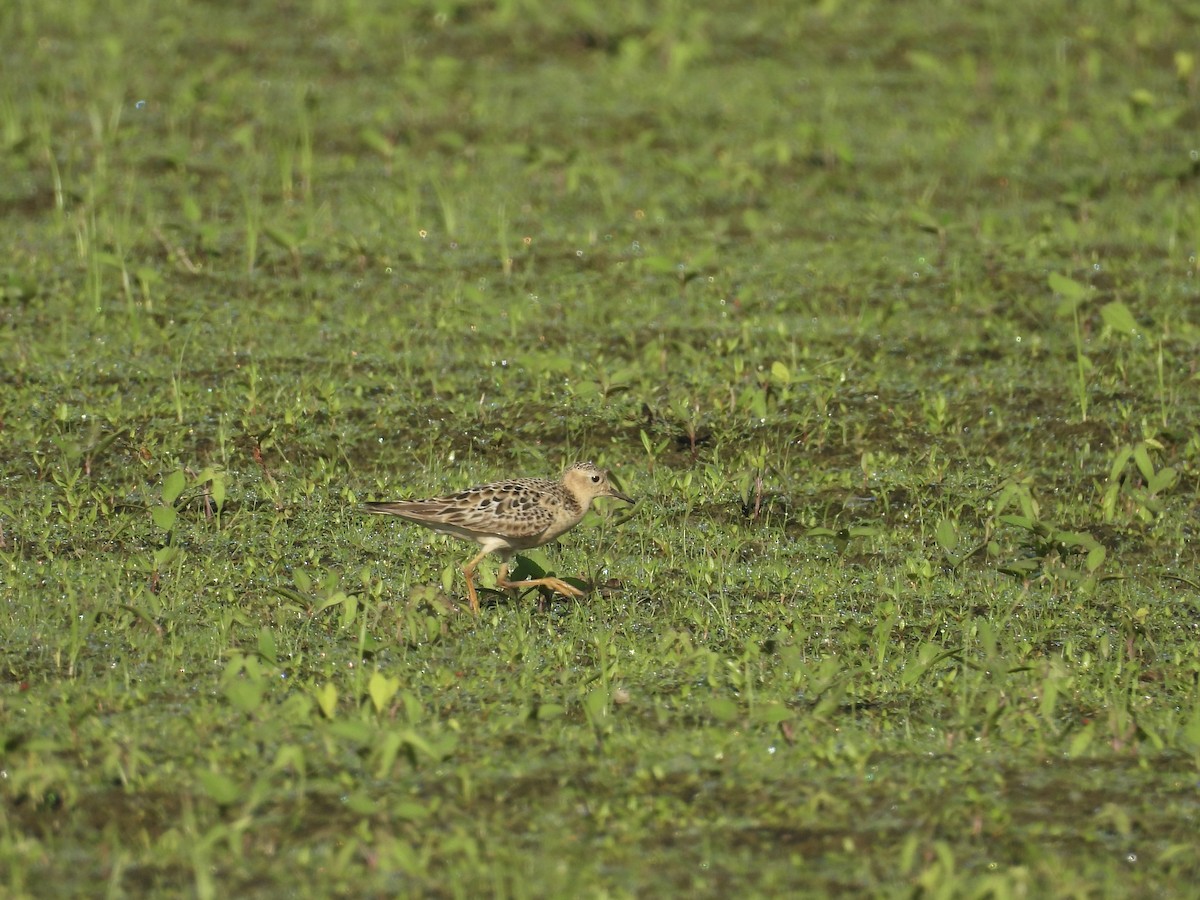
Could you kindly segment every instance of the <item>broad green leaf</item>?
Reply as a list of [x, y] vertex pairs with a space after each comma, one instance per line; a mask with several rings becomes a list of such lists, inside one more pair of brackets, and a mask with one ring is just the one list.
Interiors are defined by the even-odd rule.
[[1076, 758], [1080, 756], [1085, 752], [1092, 741], [1094, 736], [1094, 723], [1089, 723], [1072, 737], [1068, 751], [1069, 758]]
[[1152, 108], [1156, 106], [1158, 102], [1155, 94], [1146, 88], [1137, 88], [1129, 92], [1128, 99], [1132, 106], [1142, 108]]
[[151, 511], [153, 521], [156, 526], [163, 531], [168, 532], [172, 530], [177, 520], [177, 512], [172, 506], [156, 506]]
[[916, 70], [936, 76], [945, 81], [950, 77], [948, 68], [939, 54], [918, 50], [910, 50], [905, 55], [906, 61]]
[[299, 239], [295, 236], [283, 228], [272, 224], [264, 226], [262, 230], [264, 234], [280, 247], [286, 250], [291, 250], [299, 245]]
[[775, 701], [755, 708], [753, 717], [754, 721], [764, 724], [775, 725], [794, 718], [794, 712], [783, 704]]
[[1177, 471], [1173, 468], [1168, 466], [1158, 471], [1148, 480], [1147, 487], [1150, 492], [1156, 494], [1169, 489], [1176, 483], [1178, 476]]
[[381, 740], [376, 741], [375, 753], [377, 761], [376, 776], [380, 780], [388, 778], [390, 774], [401, 749], [405, 748], [408, 742], [404, 733], [400, 732], [388, 732], [383, 735]]
[[173, 504], [180, 495], [186, 485], [186, 477], [182, 470], [177, 470], [167, 476], [163, 483], [162, 494], [162, 499], [164, 504], [169, 505]]
[[289, 769], [298, 775], [303, 776], [307, 769], [303, 747], [298, 744], [285, 744], [278, 749], [272, 764], [272, 770], [276, 772], [284, 771]]
[[396, 677], [388, 677], [377, 671], [371, 675], [368, 684], [368, 692], [377, 713], [381, 713], [397, 692], [400, 686], [400, 679]]
[[277, 647], [274, 632], [270, 627], [264, 627], [260, 629], [258, 640], [258, 651], [260, 656], [265, 660], [271, 663], [275, 663], [277, 659]]
[[940, 519], [936, 527], [936, 539], [940, 547], [947, 553], [953, 553], [959, 544], [959, 537], [955, 522], [949, 519]]
[[344, 604], [352, 600], [344, 591], [336, 591], [333, 595], [327, 598], [318, 605], [317, 611], [321, 612], [332, 607]]
[[327, 719], [332, 719], [336, 711], [338, 699], [338, 693], [335, 687], [332, 683], [326, 683], [313, 692], [322, 713]]
[[1028, 558], [1015, 560], [1000, 568], [1000, 571], [1016, 576], [1025, 576], [1036, 572], [1042, 564], [1040, 559]]
[[1053, 716], [1058, 702], [1060, 679], [1052, 676], [1044, 679], [1042, 683], [1042, 694], [1039, 704], [1039, 715], [1044, 719], [1050, 720]]
[[199, 223], [203, 217], [202, 209], [194, 196], [187, 194], [182, 199], [180, 209], [186, 221], [193, 224]]
[[239, 678], [228, 682], [223, 686], [223, 693], [233, 706], [243, 712], [252, 712], [260, 706], [263, 698], [263, 684], [259, 679]]
[[1090, 533], [1084, 532], [1073, 532], [1063, 531], [1055, 534], [1055, 540], [1069, 548], [1076, 547], [1089, 550], [1099, 545], [1098, 542]]
[[354, 623], [359, 607], [359, 602], [356, 596], [348, 595], [340, 591], [335, 595], [335, 599], [339, 599], [342, 608], [341, 613], [341, 627], [348, 628]]
[[583, 704], [585, 712], [589, 719], [594, 722], [602, 719], [606, 715], [609, 698], [609, 692], [603, 687], [598, 687], [593, 689], [584, 697]]
[[1103, 518], [1105, 522], [1111, 522], [1115, 515], [1116, 503], [1119, 495], [1120, 485], [1118, 481], [1111, 481], [1105, 490], [1102, 500], [1102, 508]]
[[429, 753], [434, 760], [443, 760], [449, 758], [457, 747], [458, 739], [456, 734], [448, 730], [438, 735], [428, 738], [427, 743]]
[[1049, 287], [1055, 294], [1063, 297], [1063, 302], [1059, 306], [1057, 312], [1061, 315], [1070, 314], [1087, 295], [1088, 289], [1086, 285], [1056, 272], [1050, 274], [1048, 278]]
[[365, 653], [374, 653], [378, 651], [383, 644], [375, 635], [369, 633], [362, 635], [360, 649]]
[[1100, 311], [1104, 323], [1117, 332], [1128, 334], [1137, 331], [1137, 323], [1128, 307], [1123, 303], [1114, 301], [1103, 306]]
[[242, 786], [225, 774], [208, 770], [201, 770], [196, 773], [196, 778], [204, 792], [215, 802], [223, 806], [232, 805], [242, 796]]
[[360, 139], [366, 147], [374, 151], [386, 159], [391, 159], [396, 149], [394, 143], [375, 128], [365, 128], [360, 131]]
[[411, 801], [401, 801], [389, 806], [389, 813], [397, 818], [413, 822], [422, 822], [427, 820], [432, 813], [428, 806]]
[[383, 809], [382, 803], [380, 799], [363, 791], [357, 791], [346, 797], [344, 804], [347, 809], [357, 814], [365, 816], [374, 815]]
[[645, 272], [656, 274], [675, 274], [678, 270], [678, 264], [674, 261], [666, 257], [658, 256], [648, 256], [641, 259], [640, 263]]
[[1143, 478], [1148, 482], [1154, 477], [1154, 468], [1144, 444], [1138, 444], [1133, 451], [1133, 457], [1136, 465]]
[[329, 732], [339, 738], [361, 747], [370, 745], [378, 735], [378, 727], [363, 721], [345, 719], [332, 723], [329, 727]]
[[1124, 446], [1119, 450], [1110, 470], [1109, 480], [1116, 483], [1133, 453], [1133, 448], [1129, 446]]
[[1027, 530], [1034, 530], [1034, 521], [1027, 516], [1013, 515], [1003, 515], [998, 519], [1002, 523], [1007, 524]]
[[908, 213], [911, 220], [920, 228], [928, 232], [939, 234], [943, 231], [943, 227], [928, 211], [917, 208], [911, 208]]

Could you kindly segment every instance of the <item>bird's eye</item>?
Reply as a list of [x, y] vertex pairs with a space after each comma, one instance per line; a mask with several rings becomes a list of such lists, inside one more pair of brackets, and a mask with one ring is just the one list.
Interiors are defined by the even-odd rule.
[[595, 483], [599, 483], [601, 479], [599, 475], [594, 473], [591, 477], [592, 482]]

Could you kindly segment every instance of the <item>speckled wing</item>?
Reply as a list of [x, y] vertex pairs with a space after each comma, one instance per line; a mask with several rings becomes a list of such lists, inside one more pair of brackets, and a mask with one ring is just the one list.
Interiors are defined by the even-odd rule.
[[538, 491], [526, 483], [515, 482], [495, 484], [468, 490], [449, 496], [425, 500], [368, 503], [366, 507], [369, 512], [395, 515], [430, 528], [470, 539], [483, 535], [497, 535], [517, 539], [530, 540], [545, 532], [555, 521], [554, 511], [539, 500]]

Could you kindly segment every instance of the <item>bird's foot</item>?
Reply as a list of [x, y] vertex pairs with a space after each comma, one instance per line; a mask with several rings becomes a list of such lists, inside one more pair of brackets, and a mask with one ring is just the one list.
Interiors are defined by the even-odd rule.
[[550, 577], [514, 582], [505, 579], [497, 581], [497, 586], [506, 590], [521, 590], [533, 587], [544, 587], [556, 593], [566, 596], [579, 598], [584, 596], [584, 591], [558, 578]]

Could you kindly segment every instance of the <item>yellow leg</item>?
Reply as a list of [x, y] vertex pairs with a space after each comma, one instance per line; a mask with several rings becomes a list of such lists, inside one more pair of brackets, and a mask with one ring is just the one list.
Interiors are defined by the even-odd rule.
[[559, 594], [576, 598], [584, 596], [584, 592], [577, 588], [557, 578], [549, 577], [538, 579], [515, 582], [508, 581], [508, 564], [502, 564], [497, 577], [497, 586], [503, 589], [521, 589], [532, 587], [543, 586]]
[[478, 554], [465, 564], [462, 568], [463, 573], [465, 577], [470, 607], [473, 613], [477, 616], [481, 613], [476, 590], [473, 579], [475, 570], [478, 564], [490, 551], [484, 550]]

